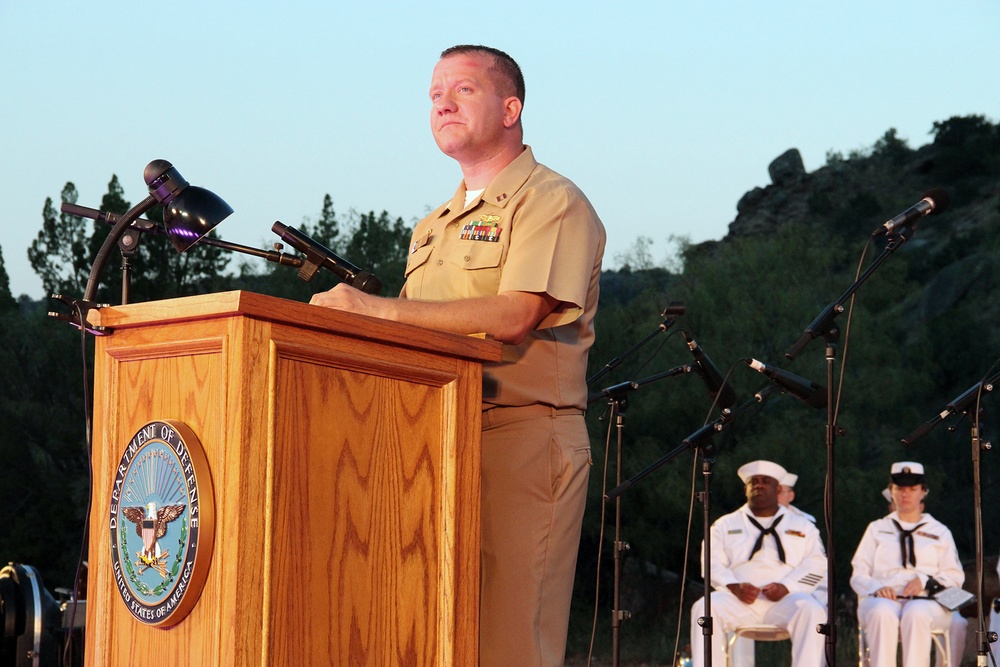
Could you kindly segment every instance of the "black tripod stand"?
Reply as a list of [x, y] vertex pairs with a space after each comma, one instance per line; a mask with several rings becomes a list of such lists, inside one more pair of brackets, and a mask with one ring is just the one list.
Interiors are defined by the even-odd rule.
[[[642, 386], [658, 380], [697, 370], [693, 365], [683, 365], [641, 380], [630, 380], [604, 389], [590, 395], [588, 403], [607, 398], [610, 405], [610, 413], [616, 432], [616, 484], [621, 485], [622, 481], [623, 451], [625, 419], [628, 407], [628, 396]], [[630, 545], [621, 539], [621, 500], [615, 495], [615, 522], [613, 563], [612, 656], [612, 667], [620, 665], [621, 623], [631, 617], [630, 611], [620, 609], [620, 594], [622, 559]], [[662, 322], [638, 343], [608, 363], [597, 373], [586, 381], [589, 386], [618, 366], [628, 357], [660, 334], [668, 330], [685, 311], [685, 305], [673, 301], [661, 314]]]
[[835, 318], [845, 310], [844, 305], [886, 259], [911, 237], [915, 230], [915, 226], [903, 226], [881, 252], [847, 290], [836, 301], [825, 308], [804, 331], [798, 340], [786, 353], [787, 359], [793, 359], [814, 339], [821, 336], [826, 340], [825, 359], [827, 371], [827, 421], [825, 429], [826, 473], [824, 500], [824, 514], [827, 537], [827, 622], [819, 630], [826, 638], [825, 649], [827, 667], [836, 666], [836, 648], [837, 634], [836, 625], [835, 550], [834, 527], [834, 454], [837, 435], [842, 435], [842, 430], [837, 425], [837, 406], [835, 402], [835, 363], [840, 331]]
[[946, 405], [944, 409], [933, 418], [913, 431], [901, 442], [907, 447], [928, 433], [939, 423], [949, 416], [956, 414], [964, 415], [970, 419], [970, 431], [972, 467], [976, 578], [977, 617], [978, 622], [976, 635], [977, 655], [977, 665], [985, 667], [990, 649], [989, 644], [997, 641], [996, 629], [987, 633], [985, 608], [982, 505], [981, 498], [981, 453], [991, 449], [991, 443], [981, 439], [980, 422], [985, 410], [981, 402], [982, 396], [993, 391], [995, 386], [1000, 380], [1000, 373], [993, 376], [985, 378], [971, 387]]
[[[637, 483], [684, 452], [694, 449], [702, 461], [703, 491], [699, 494], [703, 505], [704, 547], [703, 554], [703, 566], [706, 578], [710, 577], [711, 567], [711, 509], [710, 504], [712, 467], [714, 463], [714, 448], [710, 440], [711, 436], [721, 431], [738, 416], [754, 405], [762, 403], [772, 393], [778, 390], [777, 386], [771, 385], [757, 392], [754, 398], [732, 409], [725, 409], [721, 417], [697, 430], [682, 441], [682, 444], [625, 482], [621, 482], [604, 497], [606, 501], [614, 500], [617, 506], [621, 495]], [[698, 624], [702, 627], [705, 650], [706, 666], [711, 667], [712, 663], [711, 650], [713, 627], [711, 612], [711, 599], [709, 586], [706, 586], [704, 616], [698, 619]], [[617, 597], [618, 586], [616, 570], [615, 593]], [[613, 664], [617, 664], [617, 652], [613, 657]]]
[[[616, 485], [622, 485], [623, 446], [625, 421], [628, 405], [628, 395], [642, 386], [661, 379], [692, 372], [692, 366], [687, 365], [674, 368], [662, 373], [637, 381], [628, 381], [605, 389], [598, 393], [593, 400], [604, 397], [608, 399], [610, 406], [610, 413], [616, 432]], [[629, 544], [621, 539], [621, 501], [617, 494], [614, 498], [615, 504], [615, 519], [613, 564], [612, 655], [612, 666], [618, 667], [620, 657], [620, 635], [622, 622], [632, 617], [629, 611], [620, 609], [620, 591], [622, 560], [625, 552], [630, 548]], [[610, 495], [605, 500], [611, 500]]]

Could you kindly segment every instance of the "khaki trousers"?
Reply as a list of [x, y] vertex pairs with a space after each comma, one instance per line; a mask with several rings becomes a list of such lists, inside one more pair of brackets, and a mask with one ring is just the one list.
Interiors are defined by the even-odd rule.
[[564, 663], [570, 604], [591, 462], [589, 440], [582, 411], [536, 405], [510, 408], [498, 407], [483, 411], [482, 471], [480, 667], [557, 667]]

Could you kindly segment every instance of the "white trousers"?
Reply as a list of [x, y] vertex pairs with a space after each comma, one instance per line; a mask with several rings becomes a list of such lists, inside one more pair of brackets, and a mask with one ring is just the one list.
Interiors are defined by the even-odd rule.
[[[712, 667], [725, 667], [723, 648], [726, 633], [740, 626], [769, 624], [784, 628], [789, 632], [792, 645], [792, 667], [815, 667], [822, 664], [825, 658], [825, 637], [816, 631], [816, 626], [826, 622], [826, 609], [809, 593], [791, 593], [775, 603], [761, 596], [752, 604], [748, 605], [742, 602], [728, 590], [718, 590], [711, 593], [712, 613], [714, 626], [712, 641]], [[704, 597], [693, 605], [691, 613], [691, 631], [692, 667], [704, 667], [704, 635], [696, 620], [704, 614]]]
[[[950, 639], [951, 665], [948, 667], [960, 667], [965, 649], [968, 626], [968, 621], [958, 612], [956, 611], [951, 613], [950, 628]], [[938, 651], [935, 651], [935, 667], [943, 667], [943, 661]]]
[[[730, 649], [730, 662], [733, 667], [755, 667], [755, 641], [744, 637], [740, 637], [735, 639]], [[822, 606], [827, 607], [828, 602], [827, 589], [825, 584], [816, 588], [812, 594]], [[963, 632], [962, 637], [963, 646], [964, 642], [965, 634]], [[825, 638], [824, 640], [824, 657], [825, 655]]]
[[933, 600], [894, 600], [876, 597], [865, 597], [860, 600], [858, 610], [859, 621], [865, 634], [865, 639], [870, 651], [870, 662], [871, 666], [895, 665], [897, 645], [902, 642], [902, 667], [930, 667], [931, 630], [949, 631], [952, 619], [952, 613]]

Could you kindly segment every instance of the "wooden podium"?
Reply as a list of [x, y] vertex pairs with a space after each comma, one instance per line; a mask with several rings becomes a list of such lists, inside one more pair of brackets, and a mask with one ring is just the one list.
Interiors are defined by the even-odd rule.
[[[305, 665], [476, 665], [478, 652], [481, 363], [500, 360], [499, 342], [453, 335], [245, 292], [231, 292], [101, 309], [90, 314], [92, 323], [113, 329], [113, 334], [96, 338], [92, 507], [85, 663], [90, 666]], [[196, 434], [206, 455], [214, 491], [214, 542], [208, 574], [194, 608], [176, 625], [166, 628], [147, 626], [132, 616], [117, 589], [111, 561], [108, 514], [113, 480], [124, 450], [137, 429], [154, 420], [182, 421]]]

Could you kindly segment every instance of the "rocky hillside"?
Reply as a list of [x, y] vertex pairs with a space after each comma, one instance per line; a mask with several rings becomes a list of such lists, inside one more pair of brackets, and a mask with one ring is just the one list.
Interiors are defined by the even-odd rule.
[[[912, 326], [933, 325], [941, 318], [947, 318], [952, 329], [964, 322], [995, 329], [1000, 303], [995, 297], [1000, 263], [1000, 129], [980, 115], [935, 122], [933, 143], [912, 150], [890, 129], [871, 149], [849, 155], [829, 154], [827, 165], [808, 174], [797, 149], [789, 149], [769, 164], [770, 185], [747, 192], [737, 204], [738, 213], [722, 243], [735, 238], [772, 234], [778, 227], [789, 225], [801, 228], [805, 233], [857, 241], [858, 247], [883, 221], [915, 204], [927, 191], [938, 187], [949, 193], [950, 205], [941, 214], [924, 217], [911, 239], [898, 250], [907, 256], [910, 276], [920, 287], [903, 306]], [[715, 243], [708, 243], [698, 250], [710, 252]], [[868, 252], [871, 258], [884, 242]]]

